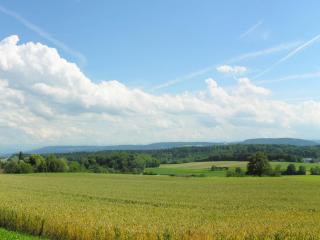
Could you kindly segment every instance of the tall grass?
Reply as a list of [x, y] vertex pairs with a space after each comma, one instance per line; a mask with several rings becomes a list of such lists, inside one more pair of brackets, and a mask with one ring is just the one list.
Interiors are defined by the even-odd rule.
[[314, 176], [271, 178], [182, 178], [150, 176], [77, 174], [39, 174], [37, 175], [0, 175], [0, 226], [9, 229], [47, 237], [53, 239], [89, 240], [96, 239], [242, 239], [320, 239], [320, 228], [319, 224], [320, 216], [320, 178]]

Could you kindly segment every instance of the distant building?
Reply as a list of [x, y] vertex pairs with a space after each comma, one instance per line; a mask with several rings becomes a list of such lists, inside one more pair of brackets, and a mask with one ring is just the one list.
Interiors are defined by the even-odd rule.
[[313, 158], [303, 158], [302, 161], [306, 163], [309, 163], [313, 161]]

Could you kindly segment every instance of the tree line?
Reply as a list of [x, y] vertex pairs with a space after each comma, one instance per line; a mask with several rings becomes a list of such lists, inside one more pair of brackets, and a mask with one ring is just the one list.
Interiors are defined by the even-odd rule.
[[[202, 161], [247, 161], [249, 157], [258, 152], [264, 152], [270, 161], [298, 162], [302, 162], [304, 158], [312, 158], [312, 162], [320, 162], [320, 146], [304, 146], [306, 147], [289, 145], [259, 145], [247, 144], [249, 145], [241, 144], [229, 144], [227, 145], [218, 145], [203, 147], [187, 147], [153, 150], [122, 150], [121, 153], [136, 154], [143, 154], [147, 155], [163, 164], [168, 163], [180, 163]], [[87, 152], [81, 152], [57, 154], [57, 156], [63, 157], [69, 160], [74, 160], [80, 162], [85, 160], [92, 156], [101, 157], [109, 156], [110, 154], [120, 152], [118, 151], [107, 150], [109, 151], [103, 151], [91, 153]]]
[[106, 173], [108, 172], [113, 173], [142, 173], [145, 167], [158, 167], [161, 163], [151, 156], [151, 155], [139, 153], [113, 152], [111, 153], [102, 155], [93, 153], [79, 159], [66, 158], [65, 156], [49, 154], [50, 155], [40, 155], [36, 154], [30, 155], [25, 155], [20, 153], [11, 157], [7, 160], [1, 162], [1, 167], [5, 173], [18, 173], [61, 172], [83, 172]]
[[264, 152], [271, 161], [296, 162], [302, 162], [304, 158], [312, 158], [312, 162], [320, 162], [320, 146], [306, 146], [280, 145], [261, 145], [230, 144], [226, 145], [218, 145], [207, 147], [187, 147], [179, 148], [148, 151], [154, 158], [159, 159], [163, 163], [178, 163], [198, 161], [247, 161], [249, 157], [258, 152]]
[[[257, 152], [248, 158], [247, 170], [245, 171], [239, 167], [238, 167], [233, 170], [227, 170], [227, 177], [241, 177], [246, 175], [257, 176], [270, 176], [293, 175], [306, 175], [307, 173], [305, 166], [301, 165], [297, 168], [295, 164], [292, 163], [287, 166], [286, 170], [281, 170], [281, 165], [276, 165], [273, 169], [269, 161], [267, 154], [261, 152]], [[320, 175], [320, 167], [317, 166], [310, 169], [311, 175]], [[215, 168], [210, 168], [213, 169]]]

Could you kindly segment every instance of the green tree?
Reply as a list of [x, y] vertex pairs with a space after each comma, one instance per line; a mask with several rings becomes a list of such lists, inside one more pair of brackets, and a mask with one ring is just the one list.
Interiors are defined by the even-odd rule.
[[276, 165], [272, 171], [271, 176], [281, 176], [282, 174], [282, 169], [280, 164]]
[[19, 168], [19, 173], [32, 173], [34, 169], [33, 168], [31, 165], [31, 164], [25, 162], [21, 160], [18, 162]]
[[295, 175], [297, 173], [295, 164], [289, 164], [287, 167], [287, 169], [285, 173], [287, 175]]
[[5, 164], [4, 169], [5, 173], [20, 173], [20, 168], [18, 162], [19, 161], [13, 161], [11, 160], [9, 161]]
[[20, 151], [18, 155], [19, 160], [23, 160], [24, 158], [24, 156], [22, 152]]
[[29, 163], [33, 166], [35, 172], [46, 172], [47, 170], [46, 162], [43, 156], [36, 154], [32, 155], [31, 155], [29, 159]]
[[320, 167], [316, 166], [318, 167], [313, 167], [310, 169], [311, 175], [320, 175]]
[[80, 164], [76, 161], [72, 161], [70, 162], [69, 163], [69, 171], [72, 172], [78, 172], [82, 171], [82, 168]]
[[306, 175], [306, 170], [305, 166], [299, 166], [297, 173], [299, 175]]
[[64, 172], [68, 171], [68, 165], [66, 160], [62, 158], [58, 159], [55, 155], [49, 155], [47, 158], [47, 168], [48, 172]]
[[271, 171], [271, 167], [266, 154], [262, 152], [258, 152], [253, 155], [249, 157], [249, 162], [247, 166], [247, 174], [249, 175], [260, 176], [269, 175]]

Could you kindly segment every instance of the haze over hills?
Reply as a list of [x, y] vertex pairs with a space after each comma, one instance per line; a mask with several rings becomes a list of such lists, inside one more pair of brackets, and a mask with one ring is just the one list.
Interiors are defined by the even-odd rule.
[[302, 139], [288, 138], [258, 138], [254, 139], [248, 139], [242, 142], [242, 144], [272, 144], [279, 145], [277, 144], [284, 145], [305, 146], [309, 146], [318, 145], [319, 143], [319, 141], [315, 141]]
[[304, 146], [308, 146], [319, 145], [320, 143], [319, 141], [315, 141], [302, 139], [288, 138], [258, 138], [254, 139], [249, 139], [239, 142], [232, 142], [228, 143], [218, 142], [165, 142], [155, 143], [143, 145], [124, 145], [102, 146], [50, 146], [37, 149], [29, 151], [26, 153], [36, 154], [58, 153], [77, 152], [85, 152], [108, 151], [133, 150], [155, 150], [175, 148], [194, 146], [195, 147], [204, 147], [216, 145], [229, 144], [266, 144], [285, 145]]
[[197, 147], [201, 147], [224, 144], [223, 143], [203, 142], [161, 142], [159, 143], [155, 143], [143, 145], [124, 145], [102, 146], [50, 146], [37, 149], [27, 152], [30, 153], [44, 154], [49, 153], [58, 153], [79, 152], [93, 152], [100, 151], [135, 150], [153, 150], [186, 147], [193, 146]]

